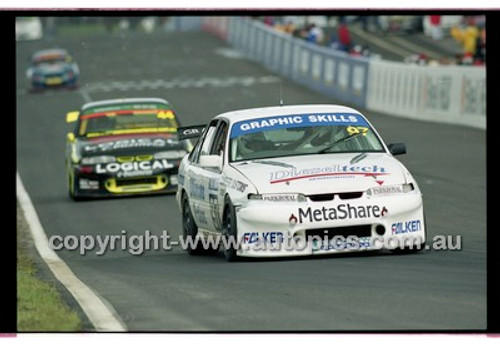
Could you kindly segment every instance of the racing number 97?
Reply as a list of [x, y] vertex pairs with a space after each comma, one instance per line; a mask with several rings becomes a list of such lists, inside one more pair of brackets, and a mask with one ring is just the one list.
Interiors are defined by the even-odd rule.
[[367, 132], [368, 132], [369, 128], [360, 126], [357, 127], [353, 126], [348, 126], [346, 129], [350, 136], [351, 135], [358, 134], [360, 133], [364, 136], [366, 136]]

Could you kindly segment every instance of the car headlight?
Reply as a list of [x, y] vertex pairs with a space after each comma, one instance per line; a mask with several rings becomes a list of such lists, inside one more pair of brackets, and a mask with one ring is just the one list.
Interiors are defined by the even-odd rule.
[[413, 191], [415, 188], [413, 184], [411, 183], [406, 183], [408, 184], [390, 185], [382, 186], [378, 187], [374, 187], [367, 190], [366, 193], [367, 196], [387, 196], [404, 194]]
[[258, 200], [278, 202], [306, 202], [307, 200], [306, 196], [304, 194], [296, 193], [277, 193], [275, 194], [249, 194], [248, 197], [249, 200]]
[[88, 165], [90, 165], [102, 163], [109, 163], [117, 161], [115, 160], [117, 159], [113, 156], [94, 156], [90, 157], [83, 157], [81, 160], [81, 164]]
[[169, 151], [164, 151], [154, 154], [154, 158], [157, 159], [178, 159], [184, 157], [187, 153], [187, 151], [183, 150], [173, 150]]

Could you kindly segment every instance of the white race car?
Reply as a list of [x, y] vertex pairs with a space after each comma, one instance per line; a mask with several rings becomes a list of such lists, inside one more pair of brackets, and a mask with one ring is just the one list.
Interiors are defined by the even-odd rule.
[[422, 195], [415, 180], [407, 169], [393, 155], [404, 154], [407, 148], [401, 143], [386, 145], [368, 120], [358, 110], [338, 105], [297, 105], [258, 108], [227, 112], [214, 117], [207, 126], [179, 128], [179, 139], [199, 137], [195, 148], [182, 159], [179, 169], [179, 183], [176, 199], [182, 213], [184, 242], [190, 243], [186, 250], [192, 255], [221, 246], [227, 261], [234, 261], [238, 256], [260, 257], [296, 256], [387, 249], [400, 252], [414, 252], [422, 249], [426, 238]]

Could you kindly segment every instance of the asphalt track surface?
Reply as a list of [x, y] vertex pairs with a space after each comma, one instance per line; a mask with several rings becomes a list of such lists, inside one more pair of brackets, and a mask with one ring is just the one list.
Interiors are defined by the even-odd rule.
[[[246, 260], [227, 264], [220, 255], [190, 256], [178, 247], [169, 250], [150, 250], [139, 256], [118, 248], [99, 257], [94, 250], [83, 256], [76, 251], [62, 250], [57, 252], [78, 277], [113, 306], [130, 331], [386, 331], [483, 330], [486, 326], [486, 132], [472, 128], [410, 120], [365, 112], [387, 142], [405, 142], [409, 153], [400, 157], [416, 178], [423, 192], [429, 243], [438, 235], [460, 236], [463, 249], [453, 251], [427, 250], [411, 255], [397, 255], [387, 252], [287, 259]], [[84, 102], [110, 98], [151, 96], [166, 98], [174, 105], [184, 125], [204, 123], [217, 114], [228, 110], [278, 104], [281, 81], [285, 103], [339, 103], [274, 75], [252, 62], [231, 53], [228, 46], [217, 38], [205, 33], [159, 33], [150, 35], [133, 33], [98, 36], [57, 38], [54, 42], [17, 42], [17, 169], [32, 200], [47, 235], [120, 235], [124, 229], [128, 234], [144, 234], [147, 229], [159, 236], [164, 229], [175, 239], [181, 234], [181, 217], [173, 196], [153, 196], [72, 202], [67, 195], [64, 155], [66, 134], [71, 128], [65, 122], [65, 112], [79, 108]], [[72, 91], [60, 90], [37, 93], [30, 92], [25, 76], [29, 55], [38, 49], [50, 47], [54, 44], [69, 49], [78, 61], [82, 72], [80, 88]]]

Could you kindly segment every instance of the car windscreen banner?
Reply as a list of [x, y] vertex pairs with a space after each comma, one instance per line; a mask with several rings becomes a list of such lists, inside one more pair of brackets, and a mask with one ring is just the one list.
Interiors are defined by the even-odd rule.
[[343, 125], [347, 126], [352, 125], [356, 125], [368, 127], [368, 123], [366, 121], [361, 115], [353, 113], [323, 113], [319, 114], [311, 114], [293, 115], [275, 116], [242, 121], [234, 124], [231, 131], [231, 139], [242, 135], [271, 130], [286, 128], [313, 127], [317, 126], [338, 125]]

